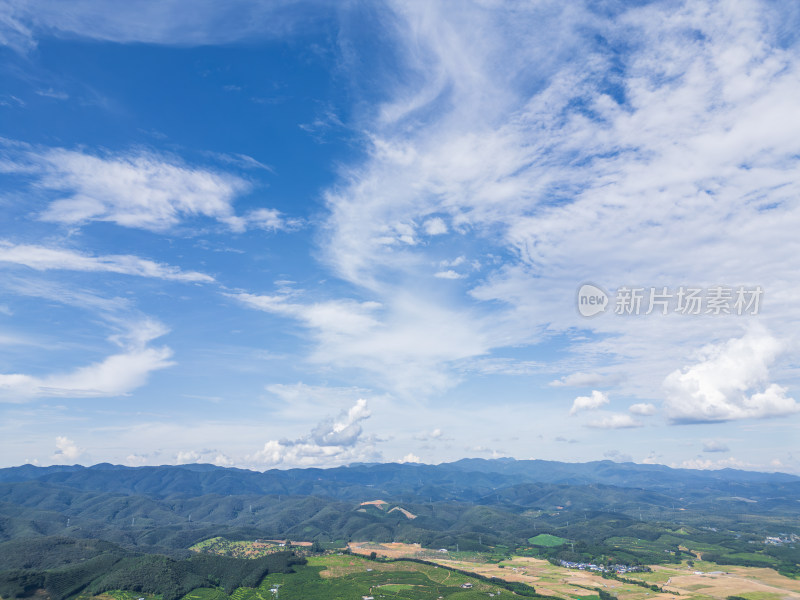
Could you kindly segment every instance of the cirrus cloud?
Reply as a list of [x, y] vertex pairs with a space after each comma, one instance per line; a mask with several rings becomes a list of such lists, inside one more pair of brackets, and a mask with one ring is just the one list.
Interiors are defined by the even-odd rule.
[[56, 269], [92, 272], [108, 272], [177, 281], [207, 283], [215, 281], [212, 276], [192, 271], [183, 271], [176, 267], [129, 255], [117, 255], [95, 256], [68, 249], [26, 244], [15, 244], [0, 240], [0, 262], [12, 263], [26, 266], [39, 271], [43, 271]]
[[13, 402], [24, 402], [34, 398], [51, 397], [68, 397], [81, 398], [122, 396], [145, 384], [152, 372], [172, 366], [172, 350], [167, 347], [150, 347], [149, 342], [166, 334], [168, 330], [161, 324], [150, 318], [140, 322], [128, 324], [128, 330], [123, 335], [112, 336], [111, 340], [123, 347], [123, 352], [111, 355], [100, 361], [68, 371], [39, 376], [18, 373], [0, 374], [0, 401]]

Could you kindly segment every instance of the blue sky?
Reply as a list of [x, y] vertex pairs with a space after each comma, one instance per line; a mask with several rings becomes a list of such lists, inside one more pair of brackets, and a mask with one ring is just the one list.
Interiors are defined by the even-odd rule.
[[[800, 13], [791, 3], [757, 2], [228, 2], [36, 2], [9, 0], [0, 5], [0, 422], [1, 463], [164, 464], [202, 462], [259, 469], [385, 461], [439, 462], [468, 456], [649, 462], [696, 468], [731, 467], [800, 473], [798, 378], [799, 177]], [[578, 311], [578, 288], [593, 283], [607, 299], [604, 312], [587, 318]], [[679, 295], [693, 288], [704, 299], [698, 315], [679, 310]], [[624, 290], [641, 290], [642, 310], [623, 310]], [[737, 294], [758, 291], [758, 306], [736, 307]], [[647, 311], [654, 292], [668, 294], [667, 307]], [[723, 310], [713, 310], [713, 295], [722, 295]]]

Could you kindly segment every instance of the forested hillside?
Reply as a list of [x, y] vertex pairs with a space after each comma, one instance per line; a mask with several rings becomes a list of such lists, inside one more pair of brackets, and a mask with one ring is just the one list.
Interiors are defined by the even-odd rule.
[[[0, 538], [6, 558], [0, 565], [8, 585], [18, 591], [44, 585], [69, 595], [76, 585], [121, 585], [114, 565], [123, 565], [126, 573], [140, 573], [143, 581], [154, 568], [197, 583], [188, 548], [200, 541], [219, 536], [232, 540], [284, 538], [341, 546], [355, 540], [419, 543], [425, 547], [493, 553], [515, 551], [555, 560], [596, 560], [625, 564], [649, 564], [696, 556], [697, 551], [709, 553], [722, 562], [749, 561], [794, 573], [800, 560], [793, 544], [765, 545], [765, 537], [800, 535], [800, 479], [788, 475], [753, 473], [729, 470], [716, 472], [676, 470], [658, 466], [609, 463], [565, 464], [540, 461], [466, 460], [444, 465], [359, 465], [326, 470], [316, 469], [258, 472], [201, 465], [130, 468], [108, 465], [38, 468], [29, 466], [0, 470]], [[558, 546], [532, 542], [543, 532], [569, 542]], [[102, 571], [109, 573], [105, 580], [89, 576]], [[248, 572], [235, 576], [244, 579], [256, 576]]]

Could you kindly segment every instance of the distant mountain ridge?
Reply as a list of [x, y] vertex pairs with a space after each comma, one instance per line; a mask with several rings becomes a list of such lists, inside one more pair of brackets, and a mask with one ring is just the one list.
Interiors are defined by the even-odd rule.
[[101, 463], [87, 468], [79, 465], [40, 467], [29, 465], [0, 469], [0, 483], [36, 481], [85, 490], [147, 495], [159, 497], [176, 496], [263, 494], [313, 495], [348, 500], [364, 499], [379, 492], [395, 498], [441, 500], [476, 501], [493, 492], [522, 484], [546, 484], [575, 486], [604, 485], [693, 495], [698, 489], [712, 490], [745, 497], [751, 492], [763, 497], [766, 492], [786, 492], [785, 488], [800, 490], [800, 477], [781, 473], [763, 473], [730, 469], [711, 471], [675, 469], [661, 465], [648, 465], [607, 461], [572, 463], [538, 460], [488, 459], [471, 458], [437, 465], [384, 463], [362, 464], [332, 468], [275, 469], [262, 472], [203, 464], [131, 467]]
[[[766, 518], [783, 532], [784, 523], [794, 523], [800, 516], [800, 476], [731, 470], [701, 471], [606, 461], [566, 464], [554, 461], [465, 459], [438, 465], [408, 464], [357, 464], [346, 467], [254, 471], [205, 465], [130, 467], [114, 465], [34, 467], [29, 465], [0, 469], [0, 541], [51, 536], [104, 540], [140, 551], [182, 555], [195, 542], [222, 534], [230, 539], [282, 538], [310, 541], [393, 540], [421, 543], [427, 547], [487, 549], [494, 544], [520, 545], [544, 531], [594, 544], [593, 540], [658, 537], [664, 530], [657, 522], [718, 529], [734, 526], [737, 531], [760, 530]], [[361, 503], [379, 501], [405, 510], [384, 511]], [[659, 558], [657, 554], [638, 556], [642, 560]]]

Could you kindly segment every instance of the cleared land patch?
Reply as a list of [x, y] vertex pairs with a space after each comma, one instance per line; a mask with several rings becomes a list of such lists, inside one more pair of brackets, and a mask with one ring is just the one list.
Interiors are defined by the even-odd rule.
[[[691, 568], [686, 563], [670, 565], [652, 565], [650, 573], [626, 573], [624, 577], [664, 587], [665, 593], [655, 592], [636, 585], [602, 577], [597, 573], [564, 568], [536, 558], [515, 556], [498, 564], [487, 562], [485, 556], [462, 553], [440, 553], [434, 550], [424, 549], [418, 544], [391, 543], [375, 544], [358, 542], [350, 544], [351, 552], [367, 555], [374, 551], [377, 555], [392, 558], [418, 558], [448, 567], [514, 582], [526, 583], [535, 587], [538, 593], [577, 600], [591, 600], [599, 588], [623, 600], [722, 600], [734, 595], [753, 600], [800, 600], [800, 581], [789, 578], [767, 568], [724, 566], [697, 560]], [[563, 538], [543, 534], [541, 542], [554, 543]]]
[[540, 534], [534, 537], [529, 538], [528, 542], [532, 545], [543, 547], [557, 547], [566, 544], [568, 540], [560, 537], [548, 534]]

